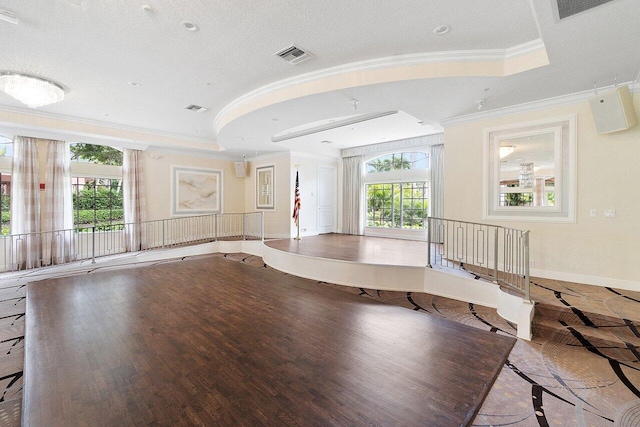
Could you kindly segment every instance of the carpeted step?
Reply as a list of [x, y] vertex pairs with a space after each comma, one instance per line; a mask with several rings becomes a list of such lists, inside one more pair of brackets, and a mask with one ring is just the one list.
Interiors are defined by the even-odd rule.
[[583, 312], [574, 308], [543, 304], [536, 304], [536, 311], [532, 326], [532, 330], [534, 337], [542, 338], [576, 346], [584, 347], [593, 352], [599, 352], [609, 357], [630, 362], [640, 362], [640, 324], [636, 321], [624, 319], [598, 313]]
[[17, 427], [21, 426], [21, 409], [22, 395], [9, 399], [0, 402], [0, 425], [10, 427], [16, 426]]

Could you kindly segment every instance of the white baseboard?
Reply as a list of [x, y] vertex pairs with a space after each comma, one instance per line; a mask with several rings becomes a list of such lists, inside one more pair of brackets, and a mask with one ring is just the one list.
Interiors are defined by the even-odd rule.
[[584, 275], [573, 273], [543, 270], [532, 268], [530, 270], [530, 276], [535, 277], [586, 284], [635, 291], [640, 291], [640, 282], [619, 279], [599, 277], [597, 276]]

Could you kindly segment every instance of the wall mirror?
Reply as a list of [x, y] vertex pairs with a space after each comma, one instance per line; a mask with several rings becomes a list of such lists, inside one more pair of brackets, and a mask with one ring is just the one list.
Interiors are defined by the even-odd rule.
[[485, 139], [484, 219], [499, 219], [545, 221], [575, 221], [575, 116], [568, 116], [554, 119], [486, 129]]

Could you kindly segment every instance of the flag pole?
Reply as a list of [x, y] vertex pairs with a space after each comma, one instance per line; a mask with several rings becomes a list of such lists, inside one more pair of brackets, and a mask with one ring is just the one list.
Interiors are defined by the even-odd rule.
[[293, 218], [296, 224], [297, 228], [297, 236], [293, 239], [297, 240], [301, 240], [300, 233], [300, 221], [299, 217], [301, 205], [299, 186], [299, 164], [295, 165], [296, 170], [295, 193]]

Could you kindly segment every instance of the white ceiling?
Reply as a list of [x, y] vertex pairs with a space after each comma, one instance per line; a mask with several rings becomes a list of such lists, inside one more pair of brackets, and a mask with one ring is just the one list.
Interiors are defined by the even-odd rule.
[[[430, 134], [442, 120], [476, 112], [476, 100], [486, 99], [484, 111], [587, 90], [596, 82], [600, 86], [635, 80], [640, 68], [640, 0], [617, 0], [557, 23], [551, 0], [414, 0], [320, 1], [298, 0], [189, 0], [83, 0], [79, 6], [64, 0], [0, 0], [0, 8], [14, 13], [19, 20], [18, 26], [0, 20], [0, 71], [16, 71], [46, 77], [63, 85], [67, 91], [65, 101], [37, 109], [45, 113], [177, 135], [189, 140], [222, 144], [225, 157], [236, 158], [280, 150], [296, 150], [336, 156], [339, 148], [411, 136], [423, 129]], [[218, 134], [214, 129], [214, 119], [230, 102], [265, 85], [303, 74], [358, 61], [418, 53], [488, 49], [506, 49], [538, 39], [543, 40], [551, 65], [504, 77], [459, 77], [410, 80], [349, 88], [288, 100], [252, 111], [228, 123]], [[280, 143], [271, 143], [270, 136], [304, 124], [338, 117], [399, 109], [404, 113], [343, 129]], [[272, 54], [294, 42], [314, 55], [313, 59], [294, 66]], [[25, 107], [0, 91], [0, 107], [21, 108]], [[452, 30], [444, 36], [433, 35], [434, 27], [447, 23]], [[183, 110], [190, 103], [209, 108], [204, 114]], [[190, 32], [179, 26], [185, 20], [198, 25], [198, 31]], [[351, 99], [359, 99], [358, 110], [354, 112]], [[414, 117], [427, 126], [410, 124]], [[151, 6], [151, 12], [143, 11], [142, 4]], [[329, 139], [334, 144], [320, 144]]]

